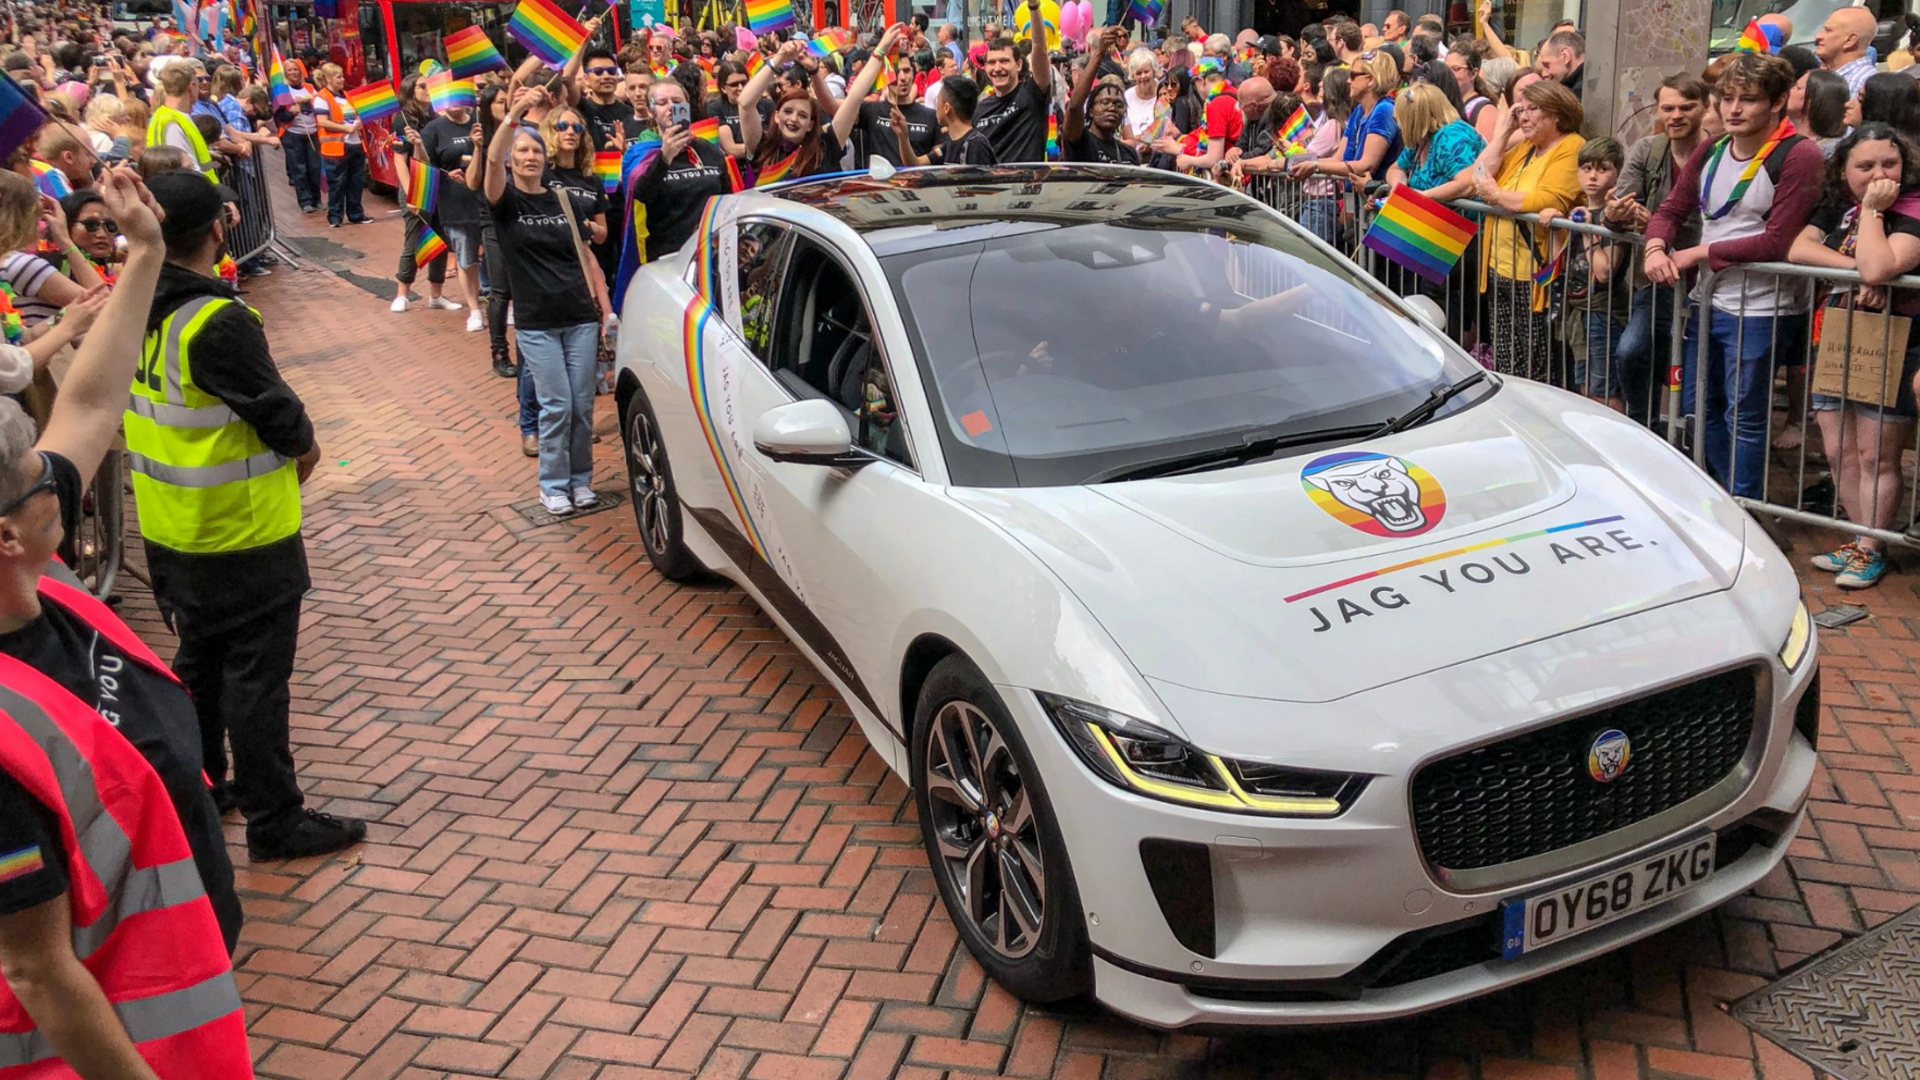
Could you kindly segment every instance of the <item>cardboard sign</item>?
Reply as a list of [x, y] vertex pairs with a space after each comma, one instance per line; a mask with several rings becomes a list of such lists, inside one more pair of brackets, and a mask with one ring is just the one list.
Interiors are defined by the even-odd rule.
[[1813, 393], [1885, 407], [1896, 400], [1900, 391], [1899, 379], [1912, 328], [1912, 318], [1862, 311], [1847, 312], [1844, 308], [1828, 308], [1823, 318], [1812, 388]]

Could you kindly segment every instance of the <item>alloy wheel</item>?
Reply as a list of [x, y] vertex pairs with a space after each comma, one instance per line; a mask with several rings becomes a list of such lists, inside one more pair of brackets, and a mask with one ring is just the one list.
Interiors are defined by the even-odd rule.
[[985, 942], [1007, 959], [1018, 959], [1032, 952], [1040, 942], [1048, 890], [1038, 821], [1015, 755], [992, 719], [969, 702], [957, 699], [943, 704], [928, 725], [923, 751], [928, 802], [939, 859], [937, 870], [945, 876], [966, 915]]
[[636, 405], [632, 408], [627, 445], [628, 467], [636, 518], [644, 541], [650, 553], [662, 555], [668, 551], [671, 540], [668, 524], [667, 481], [661, 465], [661, 451], [657, 432], [645, 409]]

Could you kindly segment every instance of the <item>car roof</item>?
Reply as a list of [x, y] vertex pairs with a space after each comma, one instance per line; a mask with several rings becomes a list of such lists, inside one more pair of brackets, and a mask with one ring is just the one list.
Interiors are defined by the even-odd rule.
[[977, 241], [988, 236], [1092, 222], [1158, 221], [1163, 229], [1168, 217], [1186, 218], [1190, 227], [1202, 227], [1194, 218], [1239, 218], [1260, 210], [1258, 203], [1217, 184], [1170, 172], [1130, 167], [1077, 164], [1073, 165], [955, 166], [898, 170], [884, 180], [863, 172], [813, 178], [751, 193], [748, 197], [766, 207], [790, 203], [821, 211], [856, 232], [880, 257]]

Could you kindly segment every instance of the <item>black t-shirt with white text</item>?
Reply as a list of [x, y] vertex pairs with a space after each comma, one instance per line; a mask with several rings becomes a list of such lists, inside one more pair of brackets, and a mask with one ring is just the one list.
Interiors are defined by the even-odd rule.
[[624, 145], [616, 147], [613, 143], [616, 124], [620, 126], [626, 141], [631, 141], [639, 137], [644, 127], [644, 121], [640, 119], [631, 105], [617, 100], [603, 106], [589, 97], [583, 97], [577, 107], [583, 118], [597, 150], [624, 149]]
[[[514, 299], [517, 326], [524, 330], [545, 330], [597, 322], [598, 314], [575, 247], [574, 232], [559, 201], [562, 195], [551, 187], [530, 195], [509, 184], [499, 200], [489, 206], [495, 231], [503, 250]], [[587, 235], [585, 220], [597, 212], [595, 200], [574, 191], [567, 191], [584, 239]]]
[[973, 120], [973, 129], [987, 136], [1000, 163], [1044, 163], [1048, 106], [1048, 95], [1031, 77], [1022, 76], [1013, 91], [1006, 95], [983, 93], [978, 102]]
[[[429, 165], [446, 172], [463, 171], [479, 166], [479, 162], [473, 161], [472, 124], [456, 124], [445, 116], [437, 116], [420, 130]], [[436, 219], [436, 225], [448, 227], [469, 227], [482, 223], [482, 203], [479, 195], [463, 184], [443, 175], [441, 179]]]
[[[897, 138], [891, 123], [892, 107], [887, 101], [865, 102], [861, 107], [858, 124], [864, 135], [869, 158], [877, 156], [896, 166], [901, 165]], [[909, 144], [916, 155], [924, 157], [929, 153], [942, 133], [933, 109], [916, 102], [899, 107], [907, 126]]]
[[670, 162], [654, 161], [643, 168], [633, 184], [632, 195], [645, 209], [647, 262], [655, 261], [679, 249], [696, 229], [709, 196], [731, 194], [736, 188], [724, 152], [716, 145], [695, 138], [687, 149]]
[[977, 129], [971, 129], [957, 140], [943, 132], [938, 143], [928, 154], [930, 164], [994, 166], [1000, 163], [991, 141]]
[[1062, 141], [1062, 155], [1064, 161], [1132, 165], [1141, 164], [1138, 152], [1132, 147], [1123, 144], [1112, 138], [1101, 140], [1095, 136], [1092, 124], [1084, 126], [1078, 141]]

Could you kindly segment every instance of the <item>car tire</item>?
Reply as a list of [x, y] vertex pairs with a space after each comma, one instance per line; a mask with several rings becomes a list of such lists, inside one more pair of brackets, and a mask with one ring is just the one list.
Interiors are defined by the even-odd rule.
[[939, 892], [967, 948], [992, 978], [1023, 1001], [1049, 1005], [1085, 995], [1092, 984], [1090, 949], [1077, 890], [1055, 814], [1032, 757], [994, 687], [963, 655], [942, 659], [930, 673], [918, 698], [910, 745], [910, 777], [925, 846]]
[[624, 438], [632, 504], [640, 537], [652, 565], [660, 575], [672, 581], [689, 581], [703, 576], [705, 568], [684, 542], [683, 516], [659, 424], [643, 392], [636, 390], [627, 410]]

